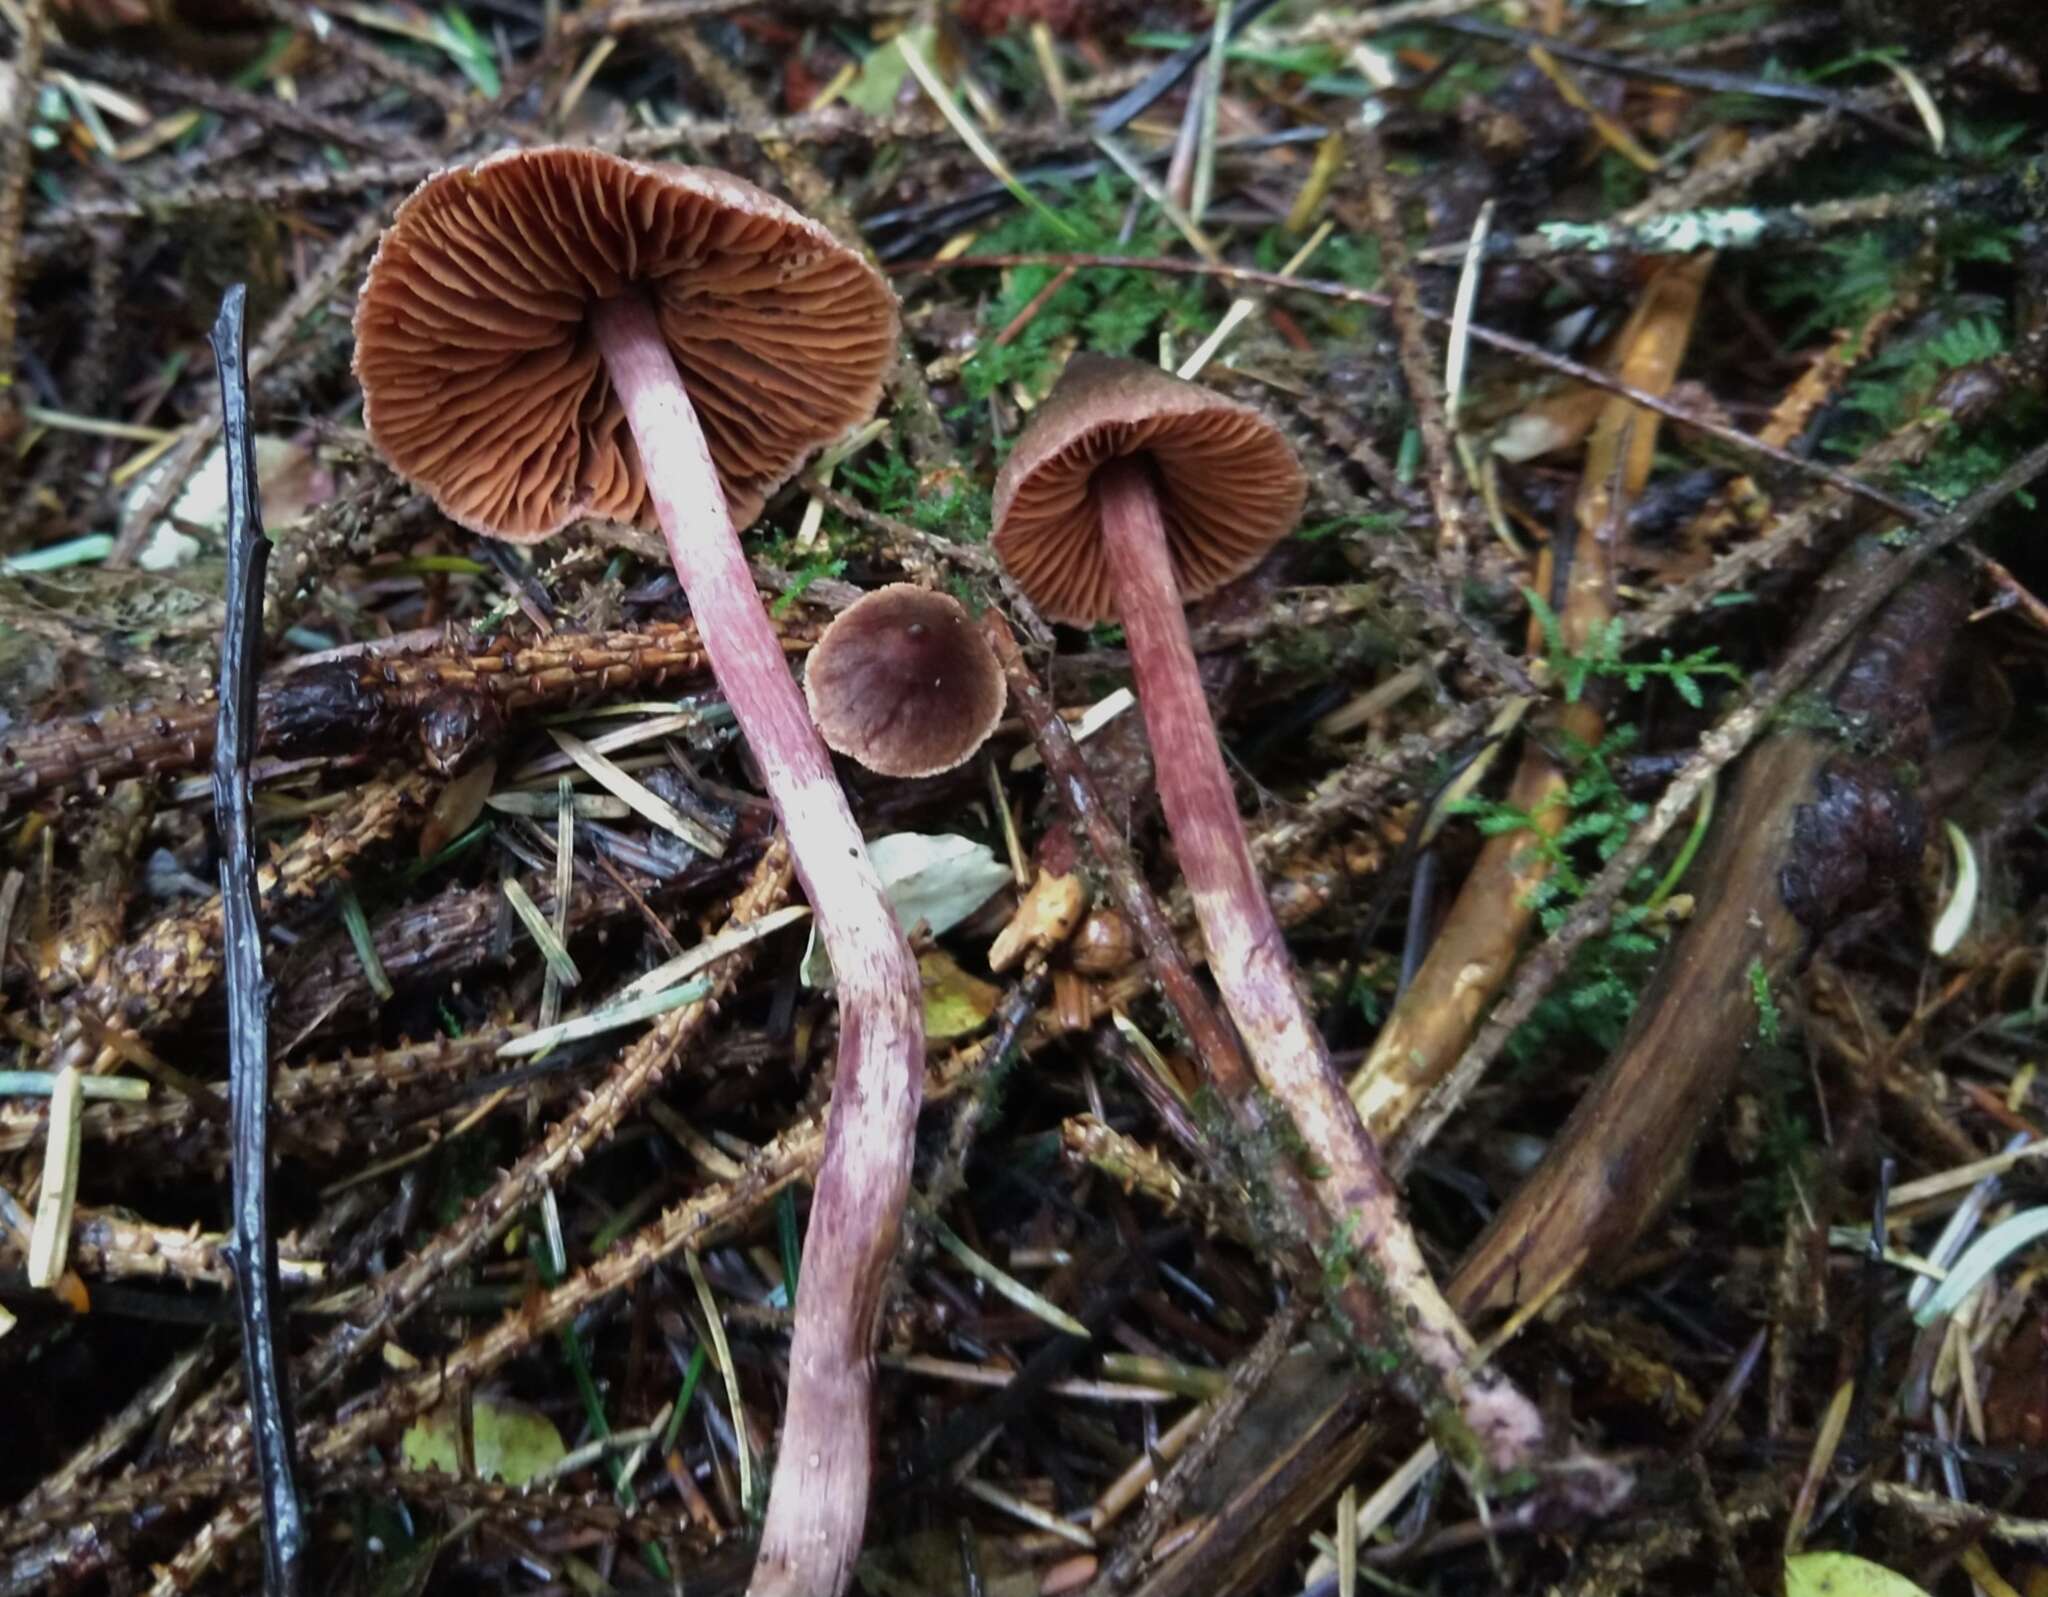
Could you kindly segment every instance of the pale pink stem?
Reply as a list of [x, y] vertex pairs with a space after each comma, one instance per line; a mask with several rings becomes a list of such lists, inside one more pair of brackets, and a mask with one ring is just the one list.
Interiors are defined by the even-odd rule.
[[871, 1393], [875, 1328], [908, 1188], [924, 1061], [919, 973], [748, 570], [700, 425], [649, 303], [634, 294], [599, 304], [591, 319], [612, 382], [625, 410], [676, 573], [689, 600], [714, 671], [756, 759], [831, 960], [840, 996], [840, 1043], [829, 1125], [801, 1262], [786, 1414], [753, 1582], [752, 1597], [834, 1597], [846, 1588], [860, 1547], [872, 1468]]
[[1289, 1113], [1305, 1145], [1308, 1171], [1331, 1226], [1380, 1286], [1421, 1373], [1454, 1405], [1492, 1467], [1505, 1471], [1527, 1466], [1543, 1435], [1540, 1415], [1512, 1387], [1469, 1368], [1475, 1344], [1436, 1286], [1381, 1160], [1297, 988], [1290, 955], [1251, 857], [1189, 639], [1150, 464], [1141, 456], [1105, 463], [1093, 479], [1126, 642], [1154, 755], [1160, 799], [1209, 953], [1209, 968], [1261, 1081]]

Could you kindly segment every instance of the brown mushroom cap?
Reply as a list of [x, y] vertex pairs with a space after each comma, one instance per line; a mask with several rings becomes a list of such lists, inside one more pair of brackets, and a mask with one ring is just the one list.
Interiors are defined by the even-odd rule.
[[998, 480], [994, 500], [995, 550], [1012, 576], [1048, 618], [1079, 626], [1115, 619], [1117, 603], [1091, 478], [1104, 462], [1120, 456], [1147, 455], [1153, 465], [1173, 568], [1185, 600], [1203, 597], [1250, 569], [1297, 523], [1306, 495], [1306, 479], [1286, 439], [1256, 411], [1141, 362], [1082, 353], [1072, 358], [1020, 437]]
[[813, 719], [827, 745], [879, 774], [895, 777], [927, 777], [959, 766], [983, 744], [1001, 718], [1008, 694], [1001, 666], [966, 609], [951, 597], [907, 584], [892, 584], [865, 595], [835, 618], [808, 656], [804, 686]]
[[586, 514], [649, 524], [652, 514], [634, 441], [585, 318], [591, 304], [637, 289], [647, 293], [702, 426], [737, 528], [746, 526], [811, 451], [873, 414], [896, 338], [895, 297], [874, 268], [820, 226], [754, 186], [711, 169], [645, 166], [586, 148], [516, 151], [430, 178], [404, 202], [373, 260], [357, 307], [355, 364], [371, 436], [396, 469], [470, 529], [520, 543], [540, 540]]

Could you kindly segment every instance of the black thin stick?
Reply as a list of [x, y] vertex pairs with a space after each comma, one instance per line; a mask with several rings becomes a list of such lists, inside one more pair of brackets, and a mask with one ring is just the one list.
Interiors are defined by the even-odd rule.
[[[1100, 135], [1118, 132], [1183, 81], [1206, 58], [1214, 41], [1212, 34], [1197, 39], [1175, 52], [1130, 90], [1096, 112], [1091, 120], [1092, 131]], [[1233, 37], [1269, 9], [1275, 0], [1252, 0], [1235, 5], [1226, 24], [1227, 35]]]
[[1542, 48], [1554, 57], [1601, 72], [1694, 88], [1711, 93], [1730, 93], [1809, 104], [1857, 117], [1891, 138], [1917, 143], [1919, 134], [1902, 128], [1858, 103], [1856, 95], [1797, 83], [1767, 79], [1751, 75], [1660, 63], [1649, 57], [1624, 56], [1565, 42], [1543, 34], [1467, 17], [1448, 17], [1423, 20], [1418, 25], [1522, 46]]
[[235, 284], [226, 294], [210, 338], [221, 385], [223, 430], [229, 489], [227, 611], [221, 650], [218, 727], [213, 774], [215, 814], [223, 851], [221, 867], [232, 1130], [233, 1234], [227, 1253], [238, 1287], [245, 1381], [264, 1502], [265, 1590], [267, 1597], [295, 1597], [299, 1587], [306, 1529], [295, 1481], [294, 1430], [280, 1358], [277, 1255], [267, 1213], [269, 1092], [268, 1021], [269, 997], [257, 910], [249, 768], [261, 648], [263, 579], [268, 551], [258, 504], [244, 348], [245, 285]]

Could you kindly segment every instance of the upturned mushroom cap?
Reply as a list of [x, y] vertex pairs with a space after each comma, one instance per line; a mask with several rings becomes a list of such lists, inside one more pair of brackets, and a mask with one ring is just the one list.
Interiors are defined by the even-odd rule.
[[804, 685], [813, 719], [827, 745], [879, 774], [895, 777], [924, 777], [955, 768], [973, 755], [999, 723], [1008, 697], [1002, 668], [965, 608], [951, 597], [907, 584], [894, 584], [865, 595], [834, 619], [809, 655]]
[[1200, 599], [1250, 569], [1296, 524], [1304, 502], [1307, 482], [1287, 440], [1256, 411], [1139, 361], [1080, 353], [1072, 358], [1018, 440], [999, 477], [994, 500], [994, 548], [1012, 576], [1048, 618], [1079, 626], [1115, 619], [1117, 604], [1092, 477], [1106, 460], [1143, 455], [1152, 463], [1172, 563], [1184, 600]]
[[560, 147], [512, 152], [430, 178], [404, 202], [373, 260], [356, 310], [356, 365], [370, 435], [399, 473], [429, 493], [461, 525], [514, 542], [539, 541], [586, 514], [650, 524], [651, 510], [635, 444], [585, 317], [593, 303], [637, 290], [648, 294], [708, 442], [736, 527], [745, 527], [811, 451], [873, 414], [897, 334], [895, 297], [873, 267], [816, 223], [746, 182], [709, 169], [638, 164], [600, 152]]

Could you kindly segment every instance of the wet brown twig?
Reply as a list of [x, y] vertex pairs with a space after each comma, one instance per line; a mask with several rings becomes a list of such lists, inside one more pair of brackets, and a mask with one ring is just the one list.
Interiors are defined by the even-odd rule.
[[[499, 956], [495, 935], [504, 913], [504, 899], [497, 886], [453, 886], [429, 899], [399, 904], [370, 922], [370, 943], [384, 973], [395, 987], [406, 988], [475, 970]], [[367, 1019], [375, 1002], [372, 984], [352, 941], [338, 931], [305, 945], [283, 964], [280, 980], [287, 992], [276, 1021], [283, 1034], [294, 1037], [323, 1022], [354, 1024]], [[572, 942], [634, 917], [644, 904], [670, 908], [691, 893], [734, 878], [734, 867], [750, 861], [766, 843], [765, 831], [750, 817], [748, 827], [735, 837], [723, 861], [694, 860], [673, 877], [654, 884], [580, 884], [569, 905], [565, 936]], [[552, 920], [556, 910], [552, 882], [541, 881], [533, 892], [537, 907]]]
[[65, 1522], [64, 1505], [74, 1501], [95, 1474], [106, 1468], [146, 1430], [157, 1425], [186, 1392], [190, 1385], [221, 1357], [223, 1338], [207, 1337], [172, 1358], [56, 1469], [0, 1519], [0, 1546], [15, 1547], [43, 1536], [51, 1524]]
[[385, 132], [357, 117], [318, 109], [277, 96], [250, 93], [157, 61], [145, 62], [137, 58], [108, 51], [84, 51], [61, 46], [51, 53], [54, 61], [99, 82], [118, 85], [202, 107], [275, 132], [293, 134], [318, 144], [329, 143], [374, 154], [398, 158], [414, 154], [416, 141], [404, 135]]
[[[148, 196], [91, 196], [41, 210], [35, 232], [25, 237], [25, 248], [39, 260], [51, 260], [65, 247], [63, 239], [82, 228], [112, 222], [149, 222], [186, 214], [297, 207], [384, 191], [406, 192], [452, 162], [448, 155], [360, 162], [339, 170], [323, 163], [280, 174], [226, 180], [202, 179], [159, 190]], [[593, 139], [591, 145], [635, 158], [673, 157], [679, 152], [711, 149], [735, 139], [785, 141], [808, 144], [947, 144], [955, 137], [942, 121], [921, 112], [872, 117], [843, 107], [771, 118], [766, 122], [683, 116], [651, 127]], [[1075, 135], [1065, 127], [1041, 126], [1010, 129], [1002, 140], [1007, 150], [1022, 153], [1071, 145]]]
[[[329, 1143], [328, 1125], [341, 1125], [344, 1118], [381, 1126], [410, 1100], [424, 1094], [443, 1093], [492, 1072], [499, 1048], [523, 1032], [520, 1027], [483, 1027], [458, 1038], [444, 1038], [282, 1069], [276, 1075], [272, 1095], [279, 1114], [289, 1118], [307, 1146], [319, 1147]], [[223, 1123], [189, 1097], [175, 1096], [151, 1104], [89, 1104], [80, 1123], [85, 1143], [147, 1143], [155, 1155], [182, 1160], [219, 1160], [226, 1149]], [[47, 1112], [38, 1104], [0, 1104], [0, 1153], [24, 1151], [41, 1140]]]
[[[424, 1373], [386, 1386], [375, 1401], [308, 1435], [306, 1457], [321, 1469], [354, 1458], [366, 1443], [391, 1431], [450, 1395], [481, 1380], [532, 1344], [685, 1249], [699, 1249], [750, 1219], [786, 1187], [815, 1176], [826, 1142], [823, 1116], [812, 1113], [800, 1119], [747, 1160], [740, 1174], [682, 1202], [534, 1301], [509, 1314]], [[159, 1575], [151, 1597], [176, 1597], [252, 1525], [256, 1506], [252, 1497], [232, 1498]], [[984, 1044], [958, 1052], [932, 1072], [924, 1086], [923, 1103], [933, 1106], [976, 1081], [987, 1056]]]
[[[70, 1266], [87, 1279], [175, 1281], [188, 1286], [230, 1287], [236, 1282], [229, 1260], [230, 1240], [223, 1234], [201, 1232], [196, 1226], [183, 1228], [158, 1225], [119, 1214], [80, 1207], [74, 1210], [72, 1237], [68, 1257]], [[304, 1286], [324, 1279], [320, 1262], [293, 1257], [278, 1260], [279, 1278], [283, 1285]], [[21, 1261], [18, 1251], [8, 1248], [5, 1232], [0, 1232], [0, 1259], [17, 1268]]]
[[[437, 772], [452, 771], [501, 733], [507, 718], [538, 707], [566, 707], [614, 693], [702, 675], [709, 669], [693, 622], [684, 621], [600, 634], [555, 633], [538, 639], [507, 631], [480, 643], [453, 641], [445, 648], [424, 652], [365, 653], [273, 674], [265, 683], [257, 706], [257, 752], [288, 756], [375, 751], [419, 738], [418, 758]], [[187, 770], [211, 753], [212, 704], [199, 701], [49, 722], [0, 745], [0, 797], [41, 793], [80, 783], [101, 784], [133, 775]], [[800, 618], [777, 623], [787, 653], [801, 653], [814, 640], [816, 627]]]
[[[601, 1144], [701, 1035], [722, 996], [731, 991], [751, 961], [744, 948], [713, 967], [709, 995], [665, 1015], [623, 1054], [608, 1076], [576, 1110], [562, 1119], [453, 1224], [410, 1254], [404, 1264], [380, 1278], [372, 1301], [356, 1313], [351, 1325], [300, 1360], [302, 1378], [309, 1384], [323, 1383], [372, 1348], [416, 1307], [430, 1286], [498, 1236], [543, 1189]], [[735, 929], [772, 912], [785, 901], [793, 880], [787, 847], [777, 840], [756, 865], [749, 883], [732, 901], [727, 924]]]
[[[1767, 460], [1787, 473], [1816, 479], [1920, 526], [1931, 518], [1928, 512], [1875, 484], [1817, 460], [1801, 457], [1674, 401], [1636, 389], [1604, 371], [1474, 321], [1468, 332], [1472, 340], [1630, 402], [1749, 456]], [[1032, 252], [1028, 253], [971, 255], [890, 264], [892, 272], [902, 274], [1040, 265], [1151, 271], [1177, 275], [1206, 276], [1385, 309], [1390, 308], [1393, 296], [1335, 281], [1298, 277], [1225, 263], [1164, 257], [1133, 257], [1079, 253]], [[1425, 320], [1447, 322], [1449, 315], [1423, 307], [1419, 313]]]
[[[1626, 636], [1631, 642], [1650, 641], [1703, 612], [1716, 597], [1747, 585], [1815, 547], [1828, 531], [1850, 520], [1859, 507], [1851, 497], [1831, 484], [1819, 489], [1775, 519], [1767, 535], [1737, 545], [1699, 575], [1668, 590], [1626, 618]], [[1858, 456], [1850, 469], [1861, 480], [1876, 480], [1923, 460], [1934, 447], [1958, 427], [1984, 418], [2008, 392], [2004, 374], [1996, 370], [1965, 368], [1950, 379], [1933, 404]]]
[[1458, 471], [1437, 360], [1424, 334], [1422, 308], [1377, 121], [1370, 113], [1357, 118], [1346, 131], [1349, 146], [1363, 177], [1369, 222], [1380, 247], [1384, 272], [1391, 285], [1388, 309], [1398, 337], [1402, 372], [1428, 466], [1428, 492], [1436, 514], [1439, 564], [1454, 578], [1473, 557], [1471, 517], [1459, 488]]
[[1296, 1298], [1278, 1308], [1251, 1349], [1231, 1368], [1228, 1390], [1212, 1404], [1199, 1432], [1147, 1495], [1143, 1513], [1122, 1539], [1087, 1596], [1114, 1597], [1128, 1587], [1179, 1510], [1190, 1487], [1196, 1482], [1294, 1344], [1305, 1318], [1303, 1299]]
[[[65, 1022], [54, 1046], [59, 1060], [90, 1060], [100, 1051], [81, 1016], [145, 1033], [183, 1017], [221, 976], [223, 907], [218, 895], [201, 907], [166, 916], [104, 960], [96, 978], [66, 999]], [[256, 869], [260, 912], [274, 917], [287, 902], [309, 898], [366, 849], [385, 839], [418, 814], [435, 783], [421, 772], [372, 783], [336, 814], [317, 818], [306, 831]]]

